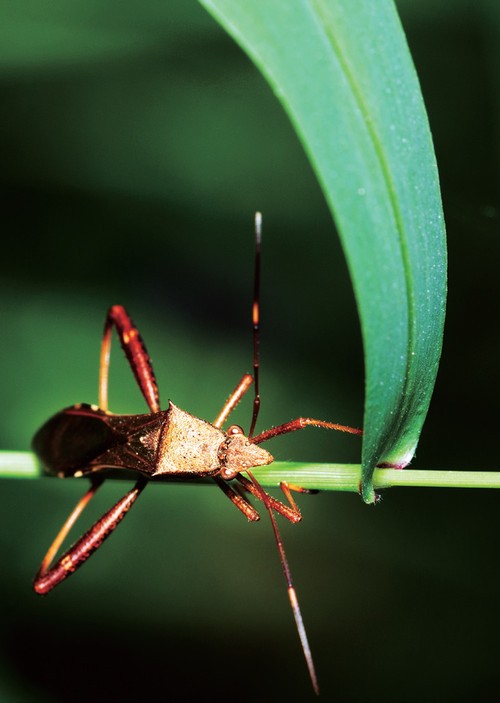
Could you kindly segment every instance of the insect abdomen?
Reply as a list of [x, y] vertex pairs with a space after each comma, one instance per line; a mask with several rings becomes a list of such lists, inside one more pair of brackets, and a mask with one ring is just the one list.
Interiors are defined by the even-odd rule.
[[103, 414], [93, 411], [91, 406], [74, 406], [58, 413], [48, 420], [38, 431], [34, 437], [32, 444], [34, 451], [40, 459], [45, 469], [51, 473], [67, 476], [72, 476], [75, 472], [85, 469], [94, 459], [116, 443], [116, 435], [106, 422]]

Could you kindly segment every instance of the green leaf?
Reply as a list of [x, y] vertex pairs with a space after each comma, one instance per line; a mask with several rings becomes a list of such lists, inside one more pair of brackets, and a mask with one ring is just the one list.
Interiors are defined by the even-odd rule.
[[446, 296], [446, 257], [444, 225], [434, 153], [419, 84], [392, 0], [251, 0], [199, 0], [245, 50], [265, 76], [290, 117], [315, 170], [339, 231], [354, 286], [363, 334], [366, 377], [362, 493], [366, 502], [375, 501], [372, 479], [374, 468], [380, 463], [403, 467], [412, 459], [431, 398], [440, 357]]

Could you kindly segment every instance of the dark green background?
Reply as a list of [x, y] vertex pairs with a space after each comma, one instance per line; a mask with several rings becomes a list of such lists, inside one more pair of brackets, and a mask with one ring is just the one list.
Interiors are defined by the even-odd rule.
[[[363, 369], [360, 333], [350, 284], [332, 222], [308, 162], [279, 104], [250, 62], [196, 2], [3, 0], [0, 10], [1, 180], [1, 448], [27, 450], [34, 430], [55, 410], [78, 401], [96, 402], [99, 343], [106, 308], [117, 301], [128, 307], [143, 333], [154, 361], [163, 397], [204, 418], [214, 418], [231, 388], [252, 363], [250, 324], [254, 210], [264, 213], [262, 289], [262, 429], [303, 414], [357, 425], [362, 421]], [[42, 600], [33, 594], [30, 583], [46, 548], [84, 487], [80, 482], [2, 480], [1, 484], [0, 701], [48, 702], [123, 700], [161, 700], [252, 701], [313, 699], [294, 628], [268, 521], [250, 526], [215, 487], [150, 486], [117, 533], [74, 578]], [[392, 489], [377, 508], [364, 506], [356, 495], [330, 494], [300, 498], [304, 521], [296, 527], [281, 523], [326, 701], [461, 701], [499, 699], [500, 561], [497, 534], [499, 496], [494, 491], [422, 490]], [[496, 0], [431, 2], [398, 2], [422, 85], [438, 156], [449, 242], [450, 290], [444, 352], [436, 389], [414, 467], [444, 469], [498, 469], [498, 344], [500, 8]], [[269, 448], [280, 459], [359, 462], [359, 440], [312, 430], [274, 441]], [[112, 363], [111, 408], [120, 412], [141, 412], [144, 406], [118, 350]], [[94, 519], [127, 489], [123, 482], [105, 485], [86, 519]], [[247, 399], [234, 419], [248, 427], [252, 405]]]

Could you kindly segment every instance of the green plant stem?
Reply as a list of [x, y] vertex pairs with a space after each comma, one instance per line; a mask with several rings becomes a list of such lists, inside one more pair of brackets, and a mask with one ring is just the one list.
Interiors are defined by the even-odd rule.
[[37, 478], [43, 476], [42, 471], [34, 454], [29, 452], [13, 451], [0, 451], [0, 478]]
[[[276, 462], [269, 467], [253, 471], [264, 486], [278, 486], [281, 481], [285, 480], [307, 488], [316, 489], [358, 492], [361, 478], [361, 466], [352, 464], [311, 464], [288, 462]], [[374, 488], [378, 490], [397, 486], [418, 487], [464, 488], [500, 488], [500, 472], [490, 471], [453, 471], [406, 469], [379, 469], [374, 471]]]
[[[280, 482], [284, 481], [312, 489], [358, 492], [361, 478], [361, 466], [356, 464], [338, 464], [291, 462], [281, 462], [277, 461], [268, 467], [254, 468], [254, 473], [263, 486], [270, 487], [279, 486]], [[406, 469], [402, 470], [382, 468], [374, 471], [374, 486], [376, 490], [397, 486], [416, 487], [467, 488], [500, 488], [500, 471], [451, 471]], [[41, 478], [43, 474], [34, 455], [29, 452], [18, 452], [2, 451], [0, 455], [0, 478]]]

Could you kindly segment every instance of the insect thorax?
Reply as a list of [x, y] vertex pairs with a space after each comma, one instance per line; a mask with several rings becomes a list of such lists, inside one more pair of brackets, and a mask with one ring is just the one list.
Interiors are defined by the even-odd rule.
[[225, 436], [223, 432], [209, 423], [193, 416], [169, 402], [168, 415], [163, 427], [159, 444], [155, 471], [153, 475], [158, 476], [165, 475], [190, 476], [210, 476], [219, 472], [218, 449]]
[[232, 478], [241, 470], [255, 466], [270, 464], [273, 458], [267, 451], [251, 443], [244, 435], [231, 436], [207, 422], [196, 417], [180, 409], [170, 401], [168, 413], [161, 433], [154, 476], [190, 476], [194, 477], [213, 476], [220, 473], [223, 478]]

